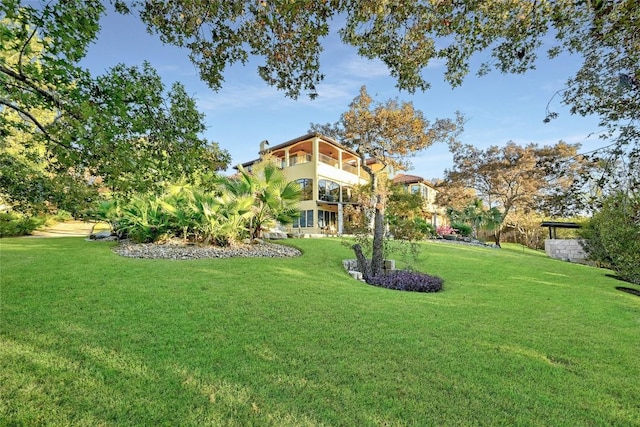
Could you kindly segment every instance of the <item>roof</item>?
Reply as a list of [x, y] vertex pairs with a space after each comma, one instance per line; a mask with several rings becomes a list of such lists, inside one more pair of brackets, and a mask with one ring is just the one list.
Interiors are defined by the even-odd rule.
[[541, 224], [542, 227], [546, 227], [565, 228], [572, 228], [574, 229], [581, 228], [581, 225], [577, 223], [573, 222], [561, 222], [547, 221], [543, 221]]
[[422, 177], [413, 175], [405, 174], [397, 174], [393, 179], [394, 184], [406, 184], [421, 183], [430, 187], [433, 188], [433, 185]]
[[277, 150], [312, 138], [317, 137], [344, 150], [349, 152], [354, 155], [359, 157], [358, 153], [352, 149], [345, 146], [332, 138], [326, 136], [322, 134], [316, 132], [312, 132], [269, 148], [269, 151]]

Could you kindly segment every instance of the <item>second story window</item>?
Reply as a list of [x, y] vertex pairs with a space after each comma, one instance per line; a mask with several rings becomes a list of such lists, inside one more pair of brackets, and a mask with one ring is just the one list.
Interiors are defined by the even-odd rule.
[[347, 203], [352, 203], [357, 202], [357, 197], [355, 193], [355, 191], [352, 187], [344, 186], [342, 188], [342, 202]]
[[318, 196], [319, 200], [331, 202], [340, 202], [340, 188], [339, 184], [333, 181], [323, 179], [318, 181], [319, 190], [319, 194]]
[[295, 181], [299, 184], [299, 185], [301, 189], [301, 200], [312, 200], [313, 198], [313, 180], [308, 178], [302, 178], [304, 179], [299, 179]]

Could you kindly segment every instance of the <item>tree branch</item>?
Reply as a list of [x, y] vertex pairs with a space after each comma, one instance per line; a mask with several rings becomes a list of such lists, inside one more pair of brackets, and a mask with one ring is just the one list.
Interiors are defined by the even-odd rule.
[[3, 65], [0, 65], [0, 72], [1, 72], [23, 83], [38, 94], [42, 96], [54, 104], [58, 108], [67, 112], [76, 119], [81, 120], [81, 117], [76, 114], [72, 111], [59, 99], [54, 95], [43, 89], [39, 87], [32, 81], [22, 74], [21, 73], [17, 73], [13, 70]]
[[11, 109], [28, 118], [43, 134], [48, 140], [57, 145], [67, 150], [71, 150], [72, 148], [60, 142], [53, 138], [51, 134], [47, 131], [46, 127], [36, 118], [32, 114], [25, 110], [1, 98], [0, 99], [0, 104], [1, 104]]
[[26, 48], [29, 44], [37, 32], [37, 26], [32, 32], [23, 45], [20, 51], [18, 62], [19, 72], [20, 76], [24, 76], [23, 70], [22, 66], [24, 53]]

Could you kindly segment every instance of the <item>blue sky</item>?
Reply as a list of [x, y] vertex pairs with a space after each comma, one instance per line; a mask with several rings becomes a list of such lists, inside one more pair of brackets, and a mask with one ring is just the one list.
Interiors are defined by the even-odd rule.
[[[402, 101], [410, 101], [430, 119], [452, 117], [455, 111], [463, 112], [467, 121], [460, 141], [483, 148], [492, 145], [504, 145], [510, 140], [520, 144], [532, 142], [542, 145], [555, 143], [560, 140], [582, 144], [582, 151], [589, 151], [603, 144], [592, 134], [597, 131], [597, 119], [572, 116], [556, 96], [551, 102], [551, 109], [559, 113], [559, 118], [547, 124], [543, 123], [546, 105], [580, 65], [578, 59], [566, 56], [552, 61], [540, 61], [536, 70], [523, 75], [506, 75], [495, 72], [483, 77], [470, 74], [461, 86], [454, 89], [444, 82], [442, 65], [434, 62], [425, 72], [425, 77], [433, 84], [430, 90], [413, 94], [399, 91], [383, 63], [359, 58], [354, 49], [340, 43], [334, 35], [326, 41], [321, 63], [325, 79], [318, 88], [319, 97], [312, 101], [306, 98], [292, 100], [285, 97], [284, 93], [266, 85], [258, 76], [256, 69], [259, 59], [245, 66], [237, 65], [227, 69], [222, 90], [215, 92], [199, 79], [197, 71], [188, 59], [188, 51], [160, 43], [158, 36], [149, 35], [138, 17], [130, 15], [124, 16], [111, 11], [101, 21], [102, 30], [82, 64], [97, 75], [118, 64], [139, 65], [146, 59], [157, 70], [167, 88], [176, 80], [184, 84], [188, 94], [196, 99], [200, 111], [205, 114], [206, 131], [204, 137], [217, 142], [231, 153], [233, 165], [256, 158], [260, 141], [265, 139], [274, 145], [305, 134], [311, 123], [335, 122], [364, 84], [378, 102], [397, 97]], [[443, 177], [445, 169], [452, 167], [452, 156], [444, 144], [435, 144], [412, 159], [413, 169], [407, 172], [429, 179]]]

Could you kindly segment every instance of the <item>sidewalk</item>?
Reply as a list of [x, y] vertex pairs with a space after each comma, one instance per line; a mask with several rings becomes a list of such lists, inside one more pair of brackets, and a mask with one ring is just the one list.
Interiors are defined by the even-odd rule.
[[95, 223], [93, 222], [75, 221], [75, 220], [56, 224], [44, 230], [34, 230], [31, 236], [23, 236], [29, 238], [58, 237], [87, 237], [90, 235]]

